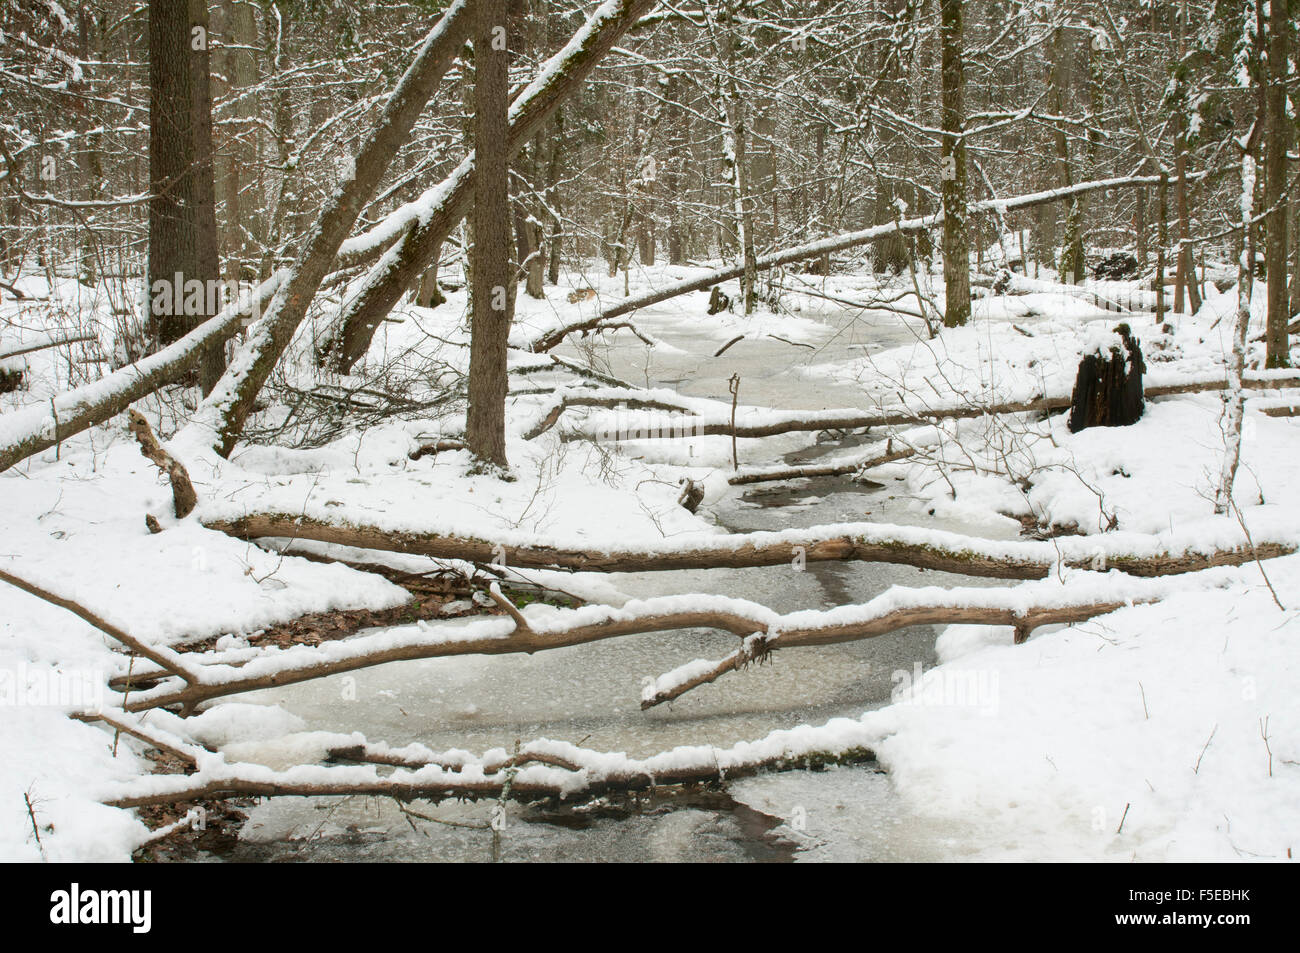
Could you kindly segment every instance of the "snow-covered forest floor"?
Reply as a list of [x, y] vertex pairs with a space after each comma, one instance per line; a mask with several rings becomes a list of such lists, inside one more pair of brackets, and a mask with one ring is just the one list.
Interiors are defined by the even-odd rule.
[[[869, 522], [913, 526], [919, 541], [980, 537], [991, 552], [1016, 554], [1028, 526], [1066, 555], [1142, 546], [1154, 537], [1188, 551], [1264, 541], [1300, 546], [1300, 502], [1293, 498], [1300, 423], [1261, 412], [1283, 399], [1254, 390], [1248, 402], [1236, 513], [1213, 516], [1213, 497], [1224, 451], [1222, 401], [1216, 392], [1150, 400], [1139, 423], [1070, 434], [1063, 414], [1015, 414], [877, 429], [865, 435], [815, 430], [737, 441], [741, 470], [868, 457], [888, 439], [912, 456], [872, 468], [863, 482], [832, 476], [756, 485], [728, 483], [733, 475], [732, 438], [722, 435], [639, 439], [627, 432], [676, 424], [686, 413], [571, 407], [545, 433], [527, 438], [563, 395], [629, 396], [629, 384], [704, 421], [730, 421], [729, 378], [739, 374], [737, 425], [761, 425], [802, 413], [856, 408], [866, 413], [1069, 394], [1079, 360], [1128, 320], [1146, 355], [1148, 385], [1220, 378], [1229, 350], [1236, 289], [1157, 328], [1141, 291], [1109, 284], [1102, 295], [1138, 307], [1132, 315], [1098, 308], [1096, 299], [1043, 279], [984, 294], [970, 324], [931, 339], [904, 276], [889, 285], [870, 275], [787, 276], [782, 313], [705, 315], [706, 294], [687, 294], [632, 316], [651, 348], [627, 331], [573, 339], [550, 355], [511, 351], [509, 482], [473, 469], [460, 449], [410, 458], [420, 445], [457, 438], [464, 426], [456, 389], [468, 361], [464, 291], [436, 309], [399, 308], [354, 378], [317, 378], [310, 356], [315, 333], [303, 327], [274, 402], [250, 428], [266, 445], [242, 445], [227, 461], [195, 441], [174, 440], [168, 448], [188, 467], [200, 499], [190, 517], [170, 516], [171, 491], [120, 421], [95, 428], [4, 473], [0, 566], [89, 609], [144, 642], [242, 665], [258, 633], [309, 613], [393, 609], [411, 597], [385, 576], [293, 552], [420, 572], [473, 567], [429, 558], [281, 539], [260, 546], [203, 526], [253, 513], [278, 513], [387, 531], [477, 537], [515, 548], [644, 549], [670, 554], [696, 547], [711, 535]], [[633, 761], [654, 771], [709, 761], [726, 767], [761, 753], [844, 752], [870, 748], [886, 776], [869, 766], [771, 773], [731, 783], [741, 803], [784, 822], [774, 833], [799, 847], [798, 859], [1287, 860], [1300, 847], [1300, 555], [1152, 580], [1159, 602], [1098, 558], [1090, 572], [1061, 566], [1047, 580], [1001, 583], [1011, 601], [1070, 597], [1138, 603], [1072, 626], [1048, 625], [1014, 646], [1010, 626], [951, 625], [846, 646], [800, 647], [693, 690], [668, 706], [638, 711], [644, 681], [653, 689], [688, 678], [695, 659], [721, 658], [734, 636], [694, 630], [645, 634], [535, 656], [475, 656], [396, 662], [323, 681], [216, 699], [185, 720], [155, 708], [142, 723], [182, 745], [198, 746], [200, 775], [384, 778], [388, 767], [318, 768], [322, 756], [362, 732], [370, 743], [489, 752], [544, 738], [597, 773]], [[149, 837], [135, 812], [101, 804], [122, 795], [169, 790], [145, 744], [65, 712], [130, 702], [105, 683], [128, 673], [129, 658], [99, 630], [64, 609], [0, 585], [0, 859], [125, 860]], [[694, 592], [747, 600], [755, 612], [880, 612], [914, 597], [890, 586], [945, 588], [974, 593], [992, 581], [866, 562], [609, 574], [501, 567], [503, 579], [635, 615], [655, 597]], [[0, 306], [0, 346], [89, 330], [97, 340], [12, 357], [6, 369], [25, 368], [25, 387], [0, 396], [0, 410], [44, 403], [97, 371], [82, 358], [113, 357], [113, 302], [72, 282], [20, 279], [15, 286], [33, 298]], [[366, 798], [334, 814], [283, 801], [256, 807], [247, 831], [272, 839], [365, 830], [399, 839], [416, 824]], [[512, 341], [520, 346], [618, 301], [624, 276], [566, 274], [543, 302], [520, 295]], [[348, 652], [348, 644], [497, 636], [507, 616], [477, 617], [491, 599], [456, 599], [444, 613], [458, 619], [390, 624], [295, 652]], [[163, 439], [183, 424], [193, 394], [173, 387], [138, 404]], [[493, 804], [416, 806], [440, 818], [487, 824]], [[700, 272], [661, 266], [630, 276], [631, 293]], [[699, 816], [686, 811], [654, 837], [701, 842]], [[535, 603], [525, 611], [540, 628], [569, 610]], [[685, 479], [705, 495], [695, 513], [679, 505]], [[564, 849], [581, 855], [583, 832], [553, 830]], [[546, 781], [557, 768], [532, 763], [511, 776]], [[322, 394], [351, 393], [353, 417], [345, 417]], [[411, 405], [380, 407], [376, 394], [401, 394]], [[534, 837], [518, 822], [499, 839]], [[857, 307], [889, 294], [892, 310]], [[626, 755], [575, 754], [560, 743]]]

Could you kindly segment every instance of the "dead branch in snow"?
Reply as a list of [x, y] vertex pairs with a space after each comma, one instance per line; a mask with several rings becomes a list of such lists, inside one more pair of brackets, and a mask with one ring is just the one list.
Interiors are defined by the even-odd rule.
[[[1063, 606], [1050, 605], [1014, 608], [970, 606], [922, 606], [903, 609], [863, 624], [776, 631], [769, 635], [765, 629], [745, 639], [740, 648], [702, 670], [694, 662], [659, 677], [644, 690], [640, 708], [646, 710], [677, 698], [696, 687], [714, 682], [723, 675], [763, 661], [777, 649], [830, 644], [867, 639], [914, 625], [982, 624], [1013, 627], [1017, 644], [1022, 643], [1035, 628], [1050, 624], [1073, 624], [1115, 611], [1131, 603], [1121, 601]], [[1132, 605], [1157, 601], [1156, 597], [1132, 600]]]
[[[625, 410], [657, 410], [694, 415], [694, 409], [686, 403], [669, 400], [658, 394], [651, 396], [648, 392], [634, 388], [608, 388], [585, 393], [568, 390], [559, 393], [557, 397], [536, 422], [524, 434], [524, 439], [534, 439], [552, 428], [569, 407], [592, 407]], [[683, 431], [675, 435], [682, 436], [690, 431]], [[688, 418], [683, 418], [685, 426]]]
[[97, 615], [76, 601], [61, 596], [0, 568], [0, 579], [36, 597], [73, 613], [111, 638], [190, 684], [196, 683], [199, 677], [195, 669], [177, 653], [168, 648], [151, 646]]
[[894, 448], [892, 439], [885, 442], [883, 448], [877, 443], [868, 453], [857, 455], [851, 460], [828, 463], [799, 465], [787, 467], [745, 467], [727, 479], [730, 485], [741, 485], [818, 477], [848, 475], [907, 458], [916, 454], [916, 449], [909, 446]]
[[88, 342], [98, 340], [94, 334], [81, 334], [79, 335], [67, 336], [49, 340], [44, 342], [15, 347], [4, 351], [0, 351], [0, 360], [22, 355], [67, 344]]
[[110, 709], [91, 712], [79, 712], [69, 715], [73, 720], [89, 723], [102, 722], [122, 733], [127, 734], [175, 757], [193, 767], [197, 767], [198, 755], [197, 748], [168, 733], [153, 729], [143, 723], [143, 719], [135, 718], [121, 710]]
[[646, 345], [653, 347], [656, 343], [647, 336], [631, 321], [609, 321], [599, 316], [566, 325], [548, 332], [527, 345], [525, 350], [535, 353], [546, 353], [560, 344], [571, 334], [577, 333], [583, 336], [621, 329], [629, 330]]
[[462, 441], [454, 439], [445, 439], [422, 445], [408, 454], [408, 458], [413, 461], [418, 460], [427, 455], [433, 455], [438, 453], [466, 449]]
[[[959, 574], [1008, 579], [1043, 579], [1060, 560], [1070, 567], [1091, 568], [1099, 559], [1105, 566], [1138, 576], [1172, 575], [1251, 561], [1255, 556], [1244, 547], [1197, 551], [1195, 539], [1173, 533], [1152, 537], [1118, 534], [1045, 541], [995, 542], [976, 537], [881, 523], [846, 523], [777, 532], [714, 534], [675, 538], [673, 547], [659, 550], [618, 545], [570, 547], [540, 540], [529, 544], [435, 532], [399, 531], [286, 513], [251, 513], [232, 519], [203, 519], [204, 526], [243, 539], [283, 537], [488, 564], [497, 556], [513, 567], [603, 572], [631, 572], [786, 565], [798, 556], [808, 561], [853, 561], [890, 563]], [[1264, 559], [1293, 553], [1295, 546], [1281, 540], [1261, 540], [1257, 548]]]
[[197, 504], [197, 495], [186, 468], [161, 447], [148, 422], [142, 414], [132, 408], [129, 412], [129, 428], [140, 445], [142, 455], [151, 461], [168, 477], [172, 491], [175, 517], [182, 519], [190, 514]]

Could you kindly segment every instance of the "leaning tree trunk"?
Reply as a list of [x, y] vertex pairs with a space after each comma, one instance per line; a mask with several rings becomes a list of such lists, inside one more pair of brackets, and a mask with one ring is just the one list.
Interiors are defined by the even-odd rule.
[[342, 243], [401, 145], [406, 141], [417, 117], [466, 39], [471, 19], [466, 0], [454, 0], [422, 45], [416, 57], [389, 98], [378, 121], [356, 157], [352, 178], [341, 184], [319, 216], [284, 285], [279, 288], [267, 314], [246, 343], [241, 359], [224, 375], [196, 417], [198, 425], [215, 430], [215, 446], [224, 455], [231, 452], [256, 398], [295, 333]]
[[[346, 373], [367, 349], [374, 333], [405, 291], [418, 279], [436, 248], [467, 213], [473, 198], [476, 157], [470, 154], [441, 184], [442, 194], [411, 227], [397, 248], [392, 249], [384, 269], [367, 280], [341, 318], [343, 330], [338, 369]], [[656, 0], [606, 0], [565, 48], [545, 63], [538, 78], [512, 102], [509, 138], [496, 146], [511, 156], [541, 129], [563, 100], [577, 88], [620, 37], [653, 6]]]

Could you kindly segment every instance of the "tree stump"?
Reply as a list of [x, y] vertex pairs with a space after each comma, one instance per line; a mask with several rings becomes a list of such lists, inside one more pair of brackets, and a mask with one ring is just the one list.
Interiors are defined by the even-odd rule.
[[716, 285], [711, 290], [707, 313], [710, 315], [715, 315], [725, 310], [729, 310], [731, 302], [728, 296]]
[[1142, 377], [1145, 367], [1139, 344], [1132, 335], [1130, 327], [1122, 323], [1115, 328], [1127, 353], [1112, 345], [1107, 355], [1100, 352], [1085, 355], [1080, 363], [1073, 392], [1068, 427], [1073, 434], [1094, 426], [1125, 426], [1133, 424], [1142, 416], [1144, 405]]

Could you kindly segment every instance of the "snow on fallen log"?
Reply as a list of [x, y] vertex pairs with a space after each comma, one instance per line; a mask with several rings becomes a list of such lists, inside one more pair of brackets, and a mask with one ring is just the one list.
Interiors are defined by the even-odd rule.
[[[823, 610], [803, 610], [782, 615], [756, 602], [709, 594], [671, 595], [631, 601], [620, 607], [590, 605], [568, 610], [534, 603], [522, 610], [509, 605], [505, 616], [482, 617], [464, 622], [417, 623], [339, 642], [267, 650], [239, 664], [195, 661], [197, 680], [184, 684], [174, 678], [130, 695], [123, 707], [131, 713], [178, 704], [191, 711], [196, 704], [220, 697], [317, 679], [393, 662], [468, 655], [529, 654], [614, 638], [669, 630], [716, 629], [746, 638], [760, 632], [766, 640], [725, 671], [778, 647], [814, 646], [871, 638], [909, 626], [967, 623], [1015, 626], [1020, 641], [1032, 628], [1049, 623], [1075, 622], [1134, 603], [1154, 601], [1180, 590], [1238, 582], [1242, 574], [1220, 567], [1189, 578], [1138, 578], [1121, 573], [1059, 570], [1058, 576], [1006, 588], [893, 587], [866, 603]], [[655, 691], [671, 692], [684, 679], [671, 679]], [[506, 600], [494, 591], [498, 604]]]
[[[347, 767], [304, 764], [282, 771], [245, 763], [228, 764], [223, 756], [180, 738], [168, 725], [183, 731], [185, 722], [161, 712], [149, 729], [127, 712], [114, 710], [104, 720], [148, 741], [177, 750], [198, 769], [191, 775], [152, 776], [109, 785], [97, 794], [108, 805], [130, 807], [233, 794], [255, 794], [264, 796], [366, 794], [404, 799], [585, 797], [617, 791], [721, 779], [759, 771], [821, 766], [830, 762], [870, 760], [875, 742], [858, 719], [835, 719], [820, 727], [802, 726], [722, 749], [707, 745], [683, 746], [642, 759], [585, 749], [565, 742], [539, 739], [519, 747], [513, 755], [497, 748], [477, 756], [461, 750], [437, 752], [417, 743], [398, 748], [368, 742], [362, 735], [319, 732], [297, 737], [300, 745], [314, 747], [319, 760], [359, 762]], [[722, 627], [744, 635], [750, 659], [760, 656], [757, 644], [813, 645], [870, 637], [920, 612], [942, 610], [963, 620], [1004, 612], [1020, 628], [1057, 621], [1074, 621], [1131, 604], [1153, 601], [1184, 587], [1188, 581], [1138, 580], [1114, 574], [1068, 573], [1062, 578], [1005, 589], [891, 589], [865, 605], [779, 614], [751, 602], [710, 595], [670, 596], [630, 603], [619, 609], [595, 606], [569, 611], [534, 604], [519, 613], [531, 637], [570, 634], [602, 624], [640, 623], [640, 630], [652, 631], [669, 617], [689, 613], [730, 618]], [[431, 626], [408, 627], [409, 636], [427, 648], [472, 646], [475, 639], [462, 637], [467, 630], [509, 640], [510, 617], [461, 624], [449, 638], [450, 623], [435, 628], [445, 634], [430, 637]], [[284, 676], [273, 684], [286, 684], [307, 669], [285, 667], [288, 659], [356, 653], [359, 645], [393, 638], [391, 632], [332, 646], [298, 647], [269, 653], [264, 662]], [[1235, 581], [1235, 574], [1217, 569], [1196, 580], [1203, 585], [1225, 585]], [[675, 671], [698, 680], [708, 669], [694, 662]], [[678, 677], [677, 688], [690, 680]], [[672, 689], [666, 681], [655, 688]]]
[[[611, 440], [677, 438], [684, 436], [732, 436], [747, 438], [761, 438], [795, 432], [862, 429], [925, 424], [941, 419], [972, 419], [987, 416], [1019, 413], [1060, 411], [1071, 407], [1072, 394], [1057, 394], [989, 404], [969, 401], [945, 406], [929, 406], [919, 410], [869, 411], [853, 408], [816, 411], [782, 411], [759, 408], [740, 409], [734, 428], [728, 415], [718, 411], [676, 421], [677, 426], [669, 432], [656, 432], [652, 422], [629, 415], [615, 428], [596, 426], [567, 432], [564, 440], [599, 439]], [[1144, 398], [1222, 391], [1228, 387], [1226, 378], [1187, 380], [1145, 386]], [[1300, 387], [1300, 376], [1288, 368], [1284, 373], [1273, 371], [1254, 372], [1246, 377], [1243, 385], [1250, 390], [1268, 390]], [[536, 436], [546, 430], [534, 428], [529, 434]], [[584, 406], [574, 401], [567, 406]]]
[[[601, 752], [546, 738], [527, 742], [511, 757], [498, 748], [477, 756], [461, 751], [439, 753], [417, 743], [395, 750], [382, 743], [371, 744], [360, 734], [313, 733], [322, 758], [363, 763], [345, 766], [303, 764], [283, 771], [248, 763], [227, 763], [222, 756], [209, 754], [191, 775], [155, 775], [105, 785], [96, 794], [105, 805], [127, 808], [230, 795], [293, 796], [366, 795], [404, 800], [505, 799], [526, 802], [549, 798], [571, 799], [744, 777], [764, 772], [819, 768], [831, 764], [870, 763], [876, 735], [857, 719], [838, 718], [816, 727], [806, 725], [772, 732], [764, 738], [721, 748], [710, 745], [683, 745], [639, 760], [620, 752]], [[380, 766], [401, 765], [380, 775]]]
[[[830, 237], [760, 256], [754, 264], [759, 271], [820, 257], [873, 242], [887, 236], [928, 230], [943, 224], [943, 211]], [[1001, 213], [1034, 207], [1105, 189], [1158, 185], [1161, 177], [1154, 175], [1137, 175], [1096, 180], [1019, 196], [969, 203], [968, 210], [971, 214], [990, 211]], [[623, 301], [601, 311], [600, 319], [609, 320], [690, 292], [702, 290], [743, 275], [744, 265], [736, 265], [677, 282]]]
[[746, 533], [690, 533], [640, 543], [558, 534], [542, 536], [506, 529], [486, 538], [470, 527], [410, 525], [395, 517], [367, 512], [355, 515], [374, 522], [350, 521], [322, 503], [300, 504], [300, 511], [239, 512], [233, 505], [211, 500], [200, 513], [204, 526], [243, 539], [279, 537], [480, 563], [503, 562], [510, 567], [605, 572], [628, 572], [771, 566], [816, 561], [884, 562], [958, 574], [1010, 579], [1045, 578], [1059, 562], [1074, 568], [1115, 568], [1137, 576], [1171, 575], [1294, 553], [1300, 527], [1280, 524], [1252, 527], [1254, 547], [1246, 545], [1240, 528], [1234, 521], [1209, 519], [1194, 525], [1153, 535], [1119, 532], [1042, 541], [1018, 540], [1001, 541], [914, 526], [861, 522]]
[[50, 401], [0, 415], [0, 472], [28, 457], [51, 447], [95, 425], [105, 422], [126, 409], [133, 402], [175, 380], [196, 362], [209, 345], [222, 342], [240, 329], [249, 315], [259, 314], [289, 274], [287, 269], [282, 269], [177, 341], [155, 353], [89, 384], [58, 395]]

